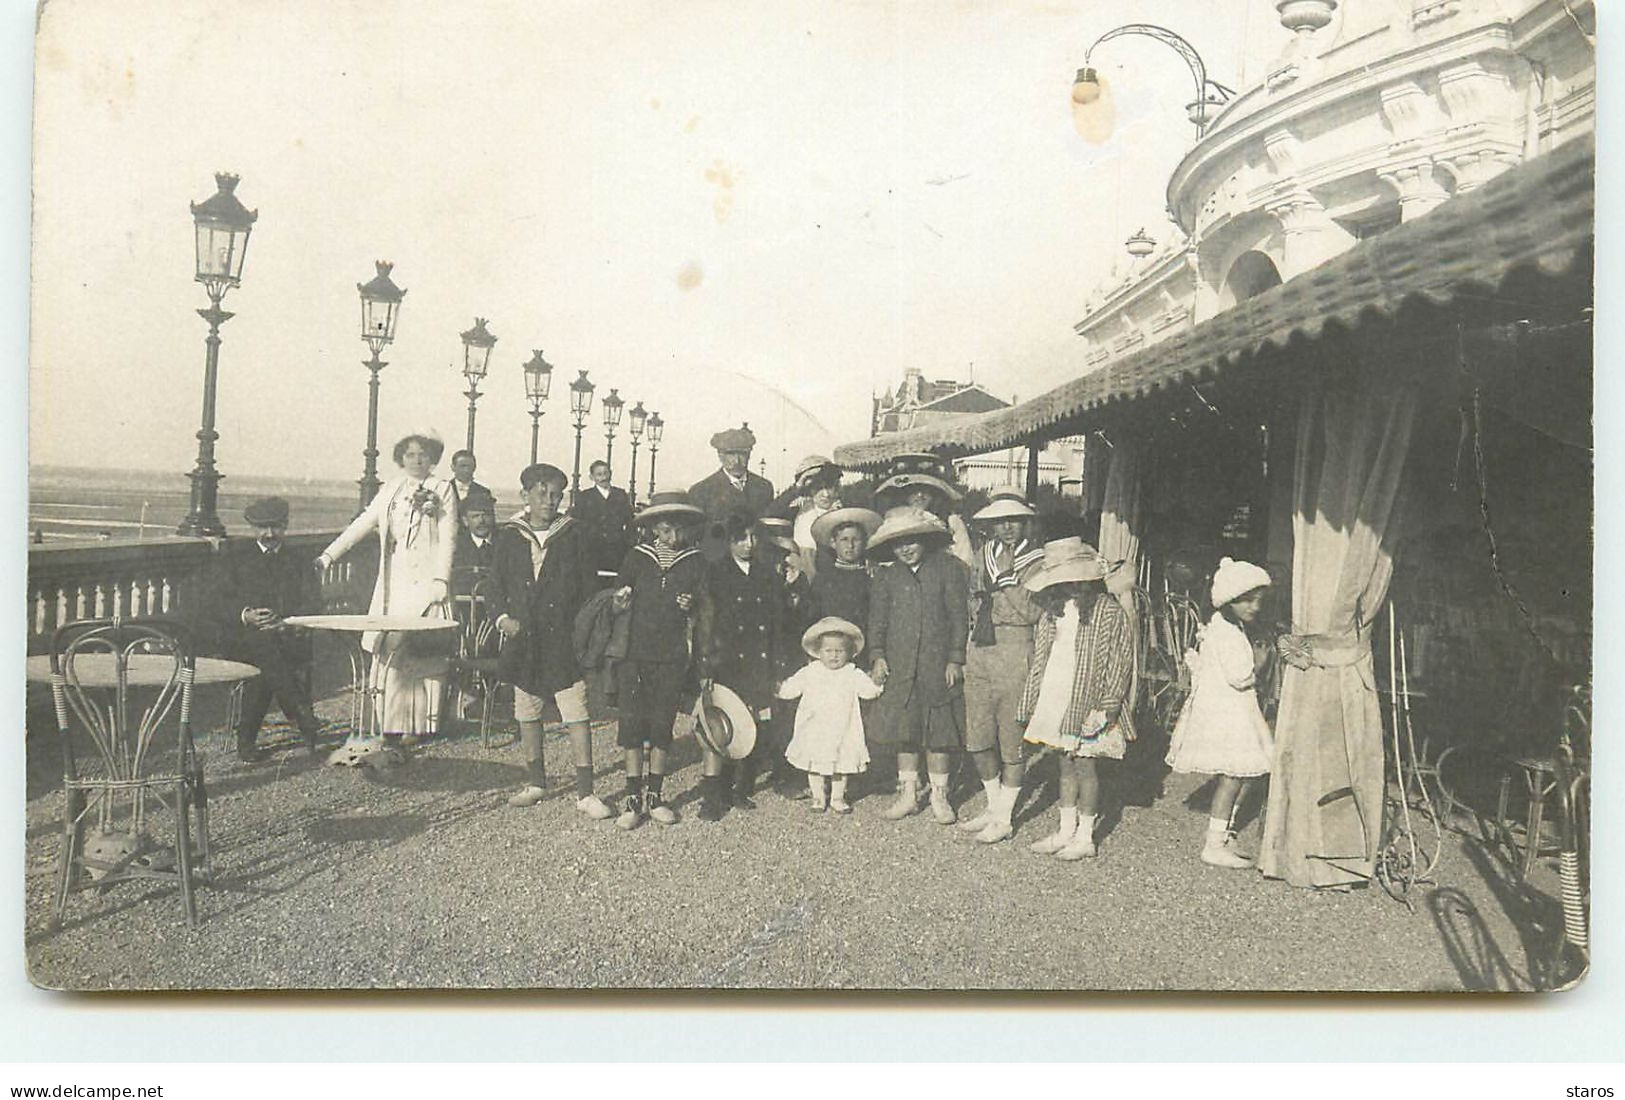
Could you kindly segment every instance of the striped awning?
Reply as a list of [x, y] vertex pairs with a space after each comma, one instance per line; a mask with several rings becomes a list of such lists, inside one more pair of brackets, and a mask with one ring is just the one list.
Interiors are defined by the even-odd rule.
[[930, 452], [951, 456], [980, 453], [1053, 438], [1077, 430], [1079, 417], [1109, 404], [1126, 401], [1212, 373], [1231, 361], [1270, 345], [1283, 346], [1294, 336], [1314, 338], [1329, 321], [1350, 325], [1368, 311], [1393, 316], [1407, 299], [1421, 297], [1442, 305], [1465, 293], [1496, 287], [1510, 270], [1530, 264], [1561, 270], [1593, 238], [1595, 153], [1592, 140], [1586, 137], [1506, 171], [1472, 192], [1450, 199], [1426, 215], [1360, 243], [1323, 264], [1172, 337], [1074, 379], [1041, 396], [1008, 408], [838, 446], [834, 461], [850, 469], [876, 469], [896, 454]]

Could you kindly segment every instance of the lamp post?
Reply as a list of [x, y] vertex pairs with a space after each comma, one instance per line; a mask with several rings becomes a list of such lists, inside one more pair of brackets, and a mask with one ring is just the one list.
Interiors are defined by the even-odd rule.
[[606, 453], [605, 462], [613, 468], [612, 455], [615, 430], [620, 421], [624, 400], [620, 398], [616, 389], [612, 388], [610, 393], [602, 402], [602, 412], [606, 433]]
[[475, 443], [476, 403], [479, 396], [478, 384], [486, 374], [490, 355], [497, 338], [487, 330], [487, 319], [476, 317], [474, 327], [460, 334], [464, 349], [464, 364], [462, 372], [470, 387], [463, 393], [469, 399], [466, 448], [472, 453]]
[[579, 490], [579, 480], [582, 437], [586, 419], [590, 411], [594, 386], [588, 379], [587, 370], [579, 370], [578, 378], [570, 383], [570, 400], [575, 432], [575, 446], [572, 477], [572, 505]]
[[364, 474], [358, 483], [360, 487], [359, 508], [364, 509], [376, 495], [382, 485], [377, 473], [377, 434], [379, 391], [379, 371], [388, 364], [380, 359], [382, 348], [393, 341], [400, 307], [405, 291], [391, 281], [392, 262], [375, 261], [375, 278], [364, 284], [357, 284], [362, 310], [361, 336], [371, 351], [371, 358], [363, 363], [369, 371], [369, 391], [366, 447], [364, 451]]
[[203, 202], [190, 204], [195, 230], [196, 281], [204, 284], [211, 306], [197, 311], [208, 323], [203, 405], [196, 466], [189, 476], [191, 483], [189, 513], [176, 528], [179, 535], [220, 537], [226, 532], [217, 512], [218, 483], [221, 477], [214, 465], [215, 412], [220, 324], [234, 315], [219, 308], [227, 290], [239, 285], [248, 239], [258, 212], [245, 209], [234, 193], [240, 177], [227, 173], [216, 173], [217, 193]]
[[1098, 73], [1089, 63], [1093, 50], [1111, 39], [1127, 36], [1149, 37], [1175, 50], [1187, 64], [1195, 84], [1195, 99], [1186, 106], [1187, 117], [1197, 128], [1198, 136], [1202, 135], [1218, 108], [1235, 95], [1234, 90], [1209, 79], [1203, 61], [1193, 46], [1177, 33], [1158, 25], [1137, 23], [1117, 27], [1100, 36], [1084, 53], [1084, 67], [1077, 70], [1072, 90], [1072, 100], [1082, 107], [1098, 101], [1101, 91]]
[[664, 422], [658, 412], [653, 412], [647, 422], [647, 431], [650, 443], [649, 496], [651, 500], [655, 492], [655, 466], [660, 443], [663, 435]]
[[549, 395], [553, 366], [546, 362], [540, 349], [535, 349], [531, 358], [523, 366], [526, 394], [529, 401], [532, 424], [530, 462], [533, 466], [538, 462], [539, 422], [543, 412], [542, 407]]
[[628, 433], [631, 441], [632, 455], [631, 466], [628, 481], [629, 499], [631, 504], [635, 509], [637, 488], [636, 482], [637, 468], [637, 458], [639, 443], [647, 422], [647, 414], [640, 400], [629, 412], [629, 428]]

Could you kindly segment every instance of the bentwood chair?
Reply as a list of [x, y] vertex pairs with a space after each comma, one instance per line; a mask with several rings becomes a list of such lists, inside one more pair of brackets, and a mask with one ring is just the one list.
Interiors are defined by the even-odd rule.
[[492, 748], [492, 725], [495, 701], [500, 682], [497, 678], [501, 637], [489, 615], [489, 574], [485, 569], [471, 568], [454, 571], [452, 579], [452, 597], [454, 614], [460, 625], [456, 654], [453, 663], [458, 672], [455, 691], [478, 696], [480, 709], [480, 732], [482, 748]]
[[[189, 925], [198, 923], [194, 883], [208, 875], [209, 848], [206, 791], [191, 732], [195, 659], [170, 620], [116, 618], [68, 623], [54, 633], [50, 657], [51, 685], [63, 762], [65, 799], [54, 921], [60, 926], [70, 893], [140, 879], [178, 882]], [[148, 827], [166, 818], [172, 835], [160, 840]]]

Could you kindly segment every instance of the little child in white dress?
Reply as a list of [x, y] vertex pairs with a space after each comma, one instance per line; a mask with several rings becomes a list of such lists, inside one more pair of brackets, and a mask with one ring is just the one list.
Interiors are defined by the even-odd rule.
[[812, 812], [852, 813], [845, 797], [847, 776], [864, 771], [869, 764], [860, 701], [877, 698], [882, 689], [851, 661], [865, 645], [862, 631], [849, 621], [827, 616], [810, 626], [801, 638], [804, 651], [814, 659], [783, 682], [777, 693], [783, 699], [799, 699], [792, 738], [785, 753], [788, 763], [807, 772]]
[[1274, 753], [1273, 736], [1262, 714], [1255, 690], [1254, 654], [1244, 628], [1258, 617], [1263, 593], [1272, 578], [1259, 565], [1222, 558], [1213, 578], [1211, 596], [1214, 614], [1199, 636], [1198, 649], [1185, 655], [1192, 672], [1192, 691], [1173, 730], [1167, 762], [1175, 772], [1217, 775], [1201, 860], [1207, 864], [1234, 869], [1250, 868], [1254, 862], [1234, 849], [1234, 818], [1247, 786], [1271, 771]]

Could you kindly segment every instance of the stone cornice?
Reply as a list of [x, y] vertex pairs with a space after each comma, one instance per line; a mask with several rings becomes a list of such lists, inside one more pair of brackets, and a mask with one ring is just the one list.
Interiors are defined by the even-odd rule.
[[[1284, 92], [1254, 112], [1225, 125], [1223, 120], [1188, 152], [1171, 174], [1167, 190], [1169, 207], [1188, 236], [1195, 234], [1195, 216], [1206, 194], [1198, 191], [1198, 183], [1216, 177], [1220, 179], [1269, 133], [1356, 96], [1367, 95], [1414, 74], [1461, 63], [1488, 54], [1511, 55], [1515, 46], [1510, 23], [1498, 21], [1419, 43], [1412, 48], [1344, 68], [1302, 88]], [[1360, 41], [1370, 40], [1376, 34], [1363, 36]]]
[[1073, 327], [1078, 335], [1086, 335], [1093, 329], [1108, 322], [1111, 317], [1121, 315], [1124, 309], [1145, 295], [1173, 281], [1183, 272], [1191, 271], [1188, 248], [1183, 248], [1169, 255], [1134, 278], [1120, 285], [1105, 297], [1098, 306]]

